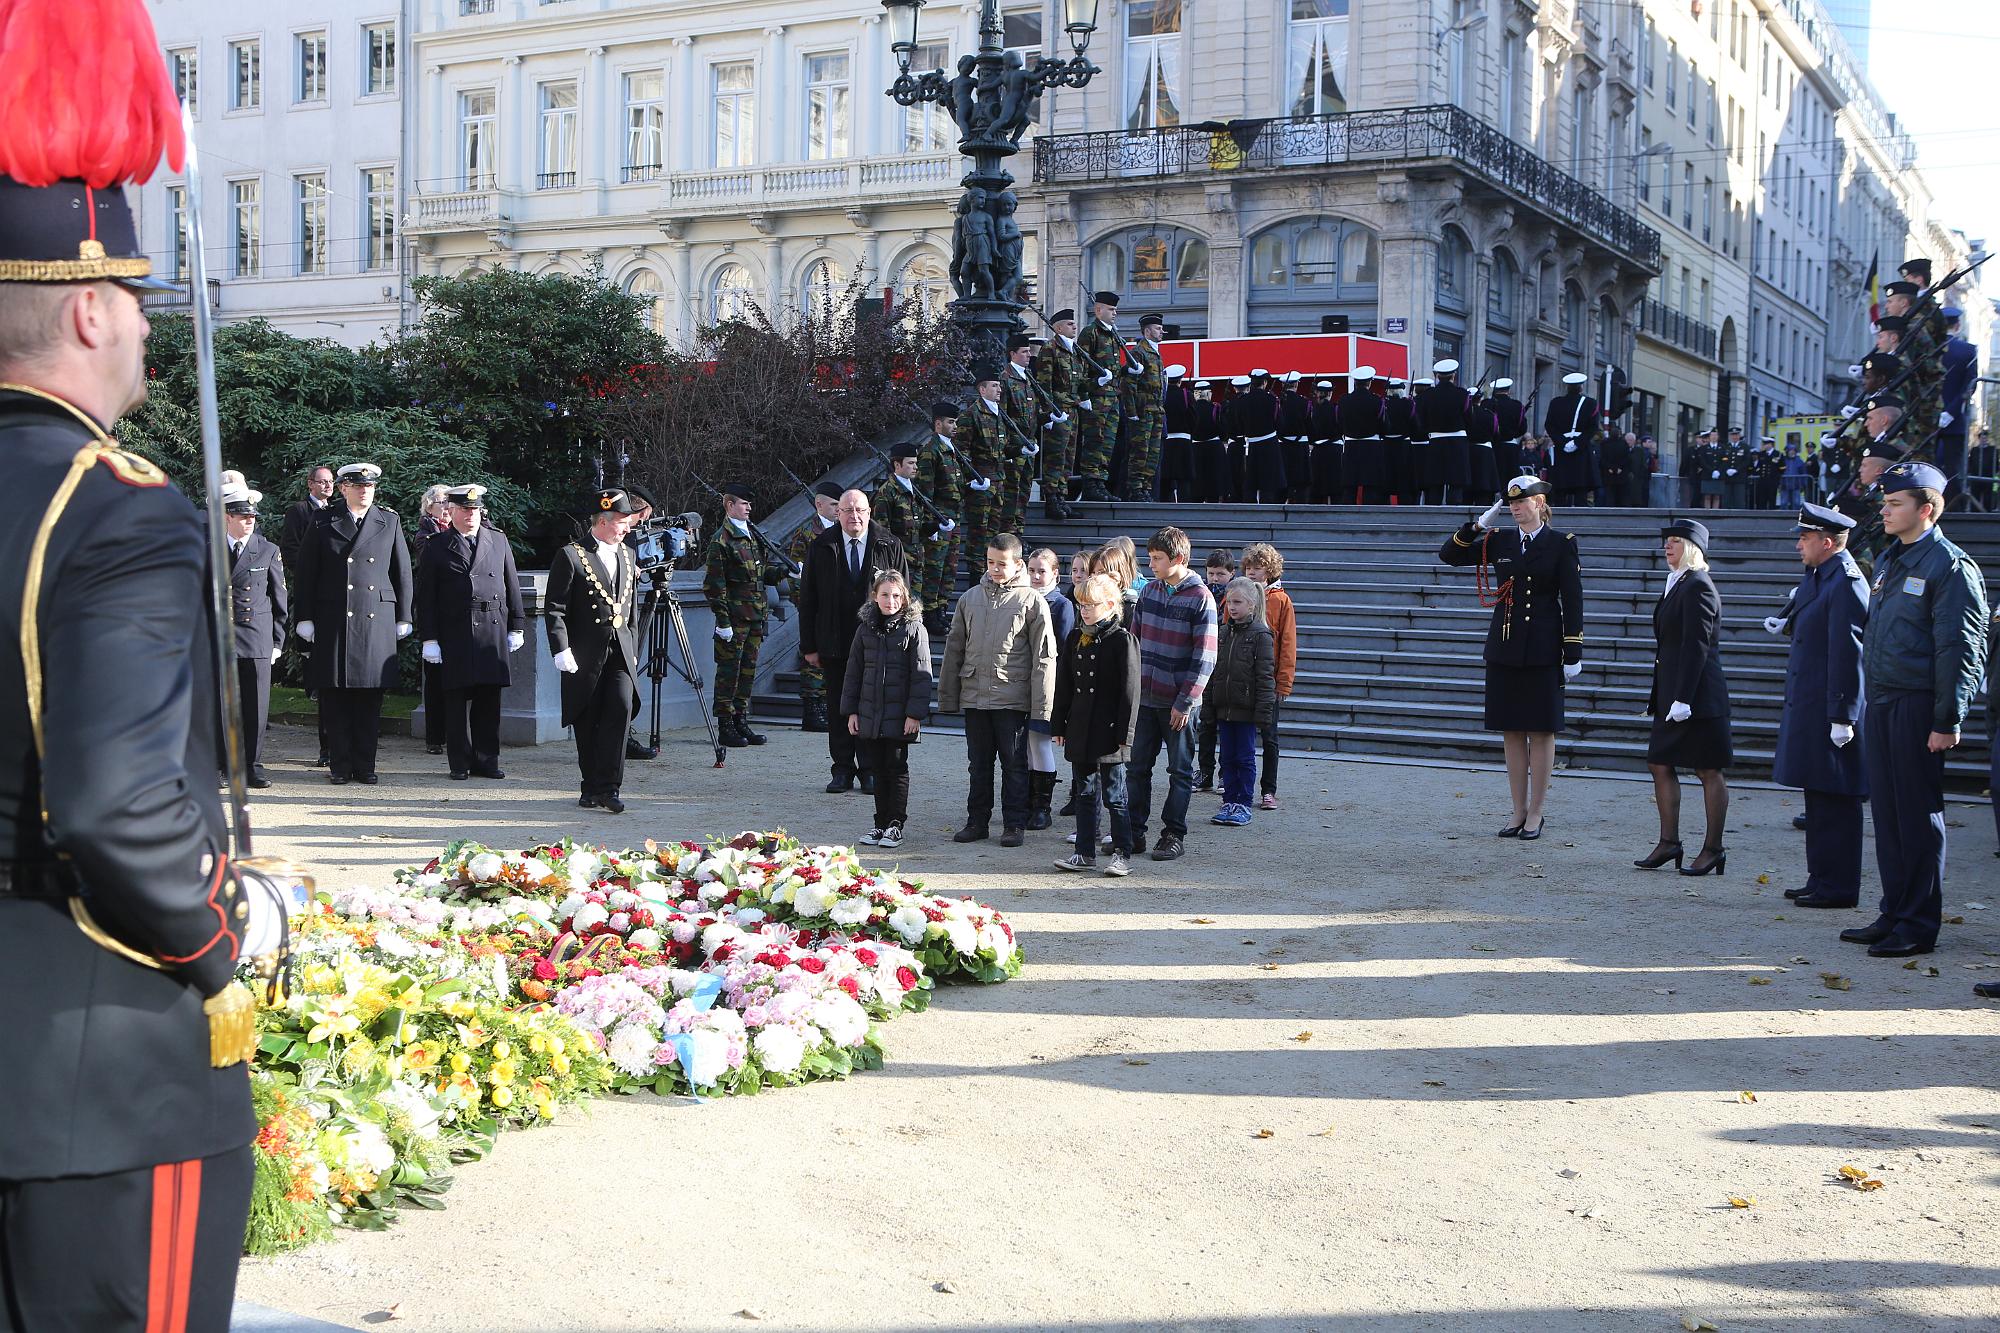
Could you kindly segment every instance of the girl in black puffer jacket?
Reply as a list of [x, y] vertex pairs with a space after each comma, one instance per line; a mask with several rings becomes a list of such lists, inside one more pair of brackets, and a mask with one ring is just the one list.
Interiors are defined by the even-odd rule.
[[1277, 704], [1275, 642], [1267, 621], [1264, 589], [1254, 581], [1239, 577], [1228, 584], [1223, 601], [1216, 665], [1202, 695], [1202, 709], [1213, 710], [1218, 726], [1219, 760], [1225, 801], [1210, 822], [1236, 826], [1249, 825], [1257, 772], [1258, 740], [1263, 728], [1274, 723]]
[[888, 848], [900, 847], [906, 820], [909, 787], [908, 750], [929, 714], [933, 689], [931, 650], [919, 603], [911, 597], [902, 575], [891, 569], [876, 574], [850, 649], [839, 709], [845, 725], [869, 755], [876, 783], [874, 825], [860, 843]]

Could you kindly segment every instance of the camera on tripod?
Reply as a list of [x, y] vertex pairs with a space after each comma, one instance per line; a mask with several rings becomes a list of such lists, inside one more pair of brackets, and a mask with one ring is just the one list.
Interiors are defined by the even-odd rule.
[[639, 571], [644, 574], [651, 574], [675, 564], [694, 551], [698, 545], [702, 519], [698, 512], [690, 511], [679, 514], [648, 519], [633, 532], [636, 560]]

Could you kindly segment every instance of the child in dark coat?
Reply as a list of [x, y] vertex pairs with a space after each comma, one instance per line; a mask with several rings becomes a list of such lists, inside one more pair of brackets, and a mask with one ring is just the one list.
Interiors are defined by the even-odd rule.
[[[1049, 829], [1053, 821], [1051, 809], [1058, 780], [1058, 755], [1051, 738], [1051, 723], [1030, 719], [1026, 725], [1026, 741], [1029, 763], [1029, 811], [1027, 830]], [[1040, 548], [1028, 556], [1027, 567], [1030, 587], [1042, 594], [1048, 606], [1051, 627], [1060, 652], [1076, 622], [1075, 607], [1060, 587], [1060, 561], [1052, 549]]]
[[910, 595], [901, 573], [887, 569], [874, 575], [870, 601], [860, 609], [860, 621], [850, 649], [839, 708], [850, 734], [858, 738], [875, 778], [874, 826], [860, 843], [892, 849], [900, 846], [907, 817], [909, 784], [908, 749], [929, 714], [933, 687], [931, 650], [919, 603]]
[[1212, 709], [1218, 725], [1219, 765], [1225, 801], [1210, 822], [1221, 825], [1242, 826], [1252, 822], [1251, 804], [1257, 779], [1258, 738], [1266, 728], [1274, 726], [1277, 700], [1275, 643], [1267, 619], [1265, 588], [1250, 578], [1237, 578], [1229, 584], [1223, 603], [1216, 664], [1203, 696], [1204, 709]]
[[1052, 724], [1055, 743], [1063, 747], [1071, 763], [1077, 828], [1075, 850], [1054, 863], [1062, 870], [1079, 871], [1095, 868], [1097, 844], [1097, 807], [1100, 796], [1109, 812], [1113, 854], [1105, 873], [1117, 876], [1129, 875], [1132, 836], [1126, 792], [1126, 768], [1138, 716], [1140, 672], [1139, 645], [1120, 616], [1121, 594], [1116, 579], [1099, 574], [1086, 581], [1078, 606], [1083, 623], [1071, 634], [1059, 656]]
[[[1212, 710], [1205, 708], [1198, 713], [1195, 791], [1209, 791], [1213, 790], [1217, 745], [1217, 724]], [[1236, 554], [1225, 548], [1215, 548], [1206, 557], [1204, 575], [1217, 607], [1221, 607], [1228, 585], [1236, 576], [1237, 562]]]

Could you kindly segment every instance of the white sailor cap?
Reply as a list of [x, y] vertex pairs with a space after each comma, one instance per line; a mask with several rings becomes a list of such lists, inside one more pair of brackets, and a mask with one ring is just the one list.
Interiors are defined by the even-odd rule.
[[1326, 379], [1320, 379], [1315, 382], [1315, 388], [1331, 390], [1334, 386], [1333, 381]]
[[1238, 375], [1231, 378], [1229, 382], [1232, 386], [1241, 388], [1248, 386], [1251, 382], [1251, 377], [1246, 375]]
[[1164, 374], [1167, 379], [1178, 379], [1184, 377], [1187, 372], [1185, 367], [1179, 364], [1166, 366]]
[[1295, 370], [1291, 370], [1284, 373], [1281, 378], [1286, 383], [1297, 383], [1301, 378], [1301, 373]]
[[1390, 377], [1389, 382], [1391, 389], [1398, 389], [1407, 387], [1408, 383], [1405, 379], [1398, 377]]
[[1250, 378], [1269, 378], [1269, 370], [1262, 368], [1254, 368], [1250, 373]]
[[1435, 373], [1441, 375], [1456, 373], [1459, 369], [1459, 362], [1455, 359], [1447, 359], [1436, 361], [1433, 368]]
[[261, 492], [251, 489], [240, 472], [226, 469], [221, 475], [220, 498], [227, 512], [238, 514], [255, 514], [257, 505], [263, 497]]
[[1583, 385], [1589, 383], [1589, 377], [1581, 372], [1572, 372], [1564, 375], [1562, 382], [1567, 385]]
[[1430, 387], [1435, 385], [1436, 381], [1428, 376], [1411, 381], [1412, 385], [1416, 387]]
[[1510, 378], [1503, 378], [1492, 381], [1491, 388], [1496, 391], [1511, 389], [1515, 382]]
[[337, 471], [337, 479], [340, 483], [373, 484], [377, 482], [382, 473], [382, 469], [373, 463], [357, 462], [344, 465]]
[[1375, 377], [1374, 367], [1364, 365], [1353, 368], [1348, 375], [1351, 380], [1363, 382], [1370, 381]]

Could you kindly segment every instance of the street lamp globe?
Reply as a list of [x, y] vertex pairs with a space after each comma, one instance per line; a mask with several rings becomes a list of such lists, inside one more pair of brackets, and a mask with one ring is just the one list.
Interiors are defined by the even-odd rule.
[[1065, 30], [1070, 36], [1072, 46], [1077, 55], [1082, 56], [1097, 25], [1099, 0], [1064, 0], [1065, 20]]
[[887, 12], [892, 46], [902, 72], [907, 73], [915, 50], [918, 20], [926, 0], [881, 0]]

